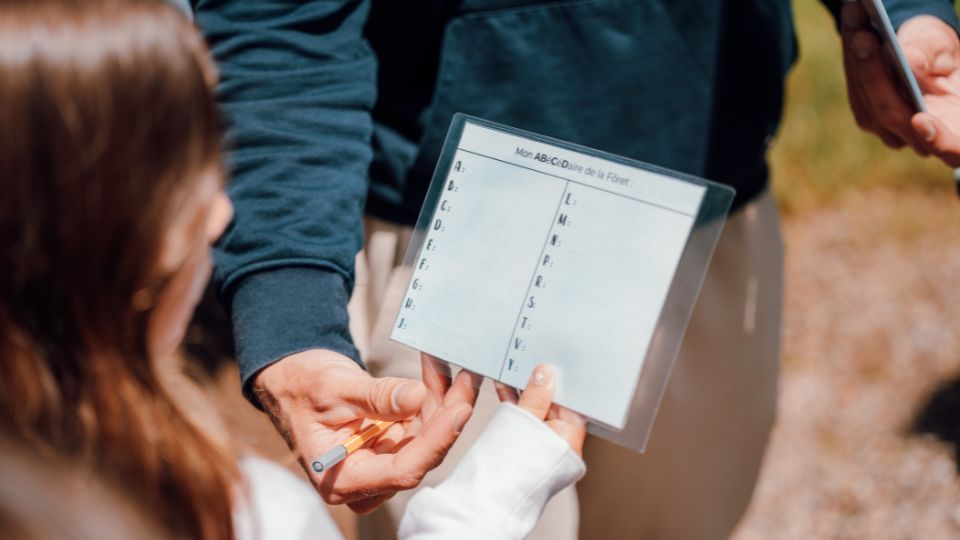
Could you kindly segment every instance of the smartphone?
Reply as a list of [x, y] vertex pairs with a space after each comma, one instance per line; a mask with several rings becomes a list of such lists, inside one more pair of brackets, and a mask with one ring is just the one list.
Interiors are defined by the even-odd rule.
[[907, 61], [885, 8], [881, 0], [860, 0], [872, 23], [882, 42], [882, 48], [892, 69], [896, 74], [906, 92], [907, 96], [914, 106], [916, 112], [928, 112], [920, 87]]

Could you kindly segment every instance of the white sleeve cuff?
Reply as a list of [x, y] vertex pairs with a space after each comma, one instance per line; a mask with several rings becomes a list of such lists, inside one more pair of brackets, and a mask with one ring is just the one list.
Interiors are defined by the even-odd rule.
[[531, 531], [549, 499], [558, 492], [581, 478], [586, 470], [583, 460], [571, 449], [567, 442], [528, 412], [512, 404], [501, 404], [482, 434], [447, 479], [434, 488], [423, 488], [411, 501], [401, 523], [399, 535], [403, 539], [450, 538], [522, 538]]

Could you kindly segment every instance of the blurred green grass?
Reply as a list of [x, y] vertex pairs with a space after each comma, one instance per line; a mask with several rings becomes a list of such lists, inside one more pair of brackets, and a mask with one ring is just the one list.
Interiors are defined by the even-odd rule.
[[907, 149], [895, 150], [886, 147], [874, 136], [863, 132], [857, 127], [847, 101], [839, 37], [833, 19], [820, 3], [810, 0], [798, 0], [793, 3], [800, 44], [800, 58], [788, 81], [786, 108], [781, 130], [771, 151], [772, 186], [782, 209], [788, 214], [802, 211], [828, 203], [849, 190], [871, 188], [952, 190], [953, 175], [950, 169], [935, 159], [918, 157]]

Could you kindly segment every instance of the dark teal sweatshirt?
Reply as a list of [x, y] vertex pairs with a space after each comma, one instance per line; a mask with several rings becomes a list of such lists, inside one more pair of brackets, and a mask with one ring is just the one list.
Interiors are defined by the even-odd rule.
[[[776, 0], [194, 0], [195, 15], [210, 44], [221, 71], [220, 93], [229, 127], [234, 221], [215, 249], [215, 285], [232, 316], [237, 354], [244, 386], [257, 371], [288, 354], [314, 348], [330, 349], [360, 360], [349, 333], [346, 306], [353, 285], [355, 256], [362, 244], [363, 213], [406, 225], [415, 221], [453, 113], [461, 112], [729, 184], [737, 189], [736, 208], [760, 193], [767, 183], [766, 147], [780, 120], [785, 77], [797, 54], [789, 1]], [[887, 0], [895, 26], [916, 14], [933, 14], [957, 26], [952, 6], [948, 0]], [[840, 4], [825, 2], [835, 15]]]

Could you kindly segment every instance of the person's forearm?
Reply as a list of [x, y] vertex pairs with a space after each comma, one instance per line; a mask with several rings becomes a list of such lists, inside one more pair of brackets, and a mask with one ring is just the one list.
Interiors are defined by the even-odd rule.
[[261, 368], [289, 354], [312, 348], [328, 349], [358, 359], [347, 329], [346, 302], [353, 286], [353, 260], [362, 243], [362, 220], [371, 150], [372, 121], [369, 112], [375, 100], [376, 59], [362, 36], [370, 1], [201, 0], [195, 3], [196, 20], [206, 35], [221, 71], [220, 96], [229, 128], [231, 179], [229, 190], [236, 209], [234, 221], [215, 249], [215, 286], [233, 318], [239, 362], [245, 383]]
[[278, 269], [251, 275], [238, 284], [231, 297], [231, 312], [235, 337], [236, 353], [242, 387], [246, 396], [257, 405], [252, 388], [255, 376], [266, 367], [290, 355], [312, 349], [324, 349], [347, 356], [362, 366], [358, 352], [351, 339], [348, 327], [347, 302], [349, 298], [346, 284], [339, 274], [310, 267]]

